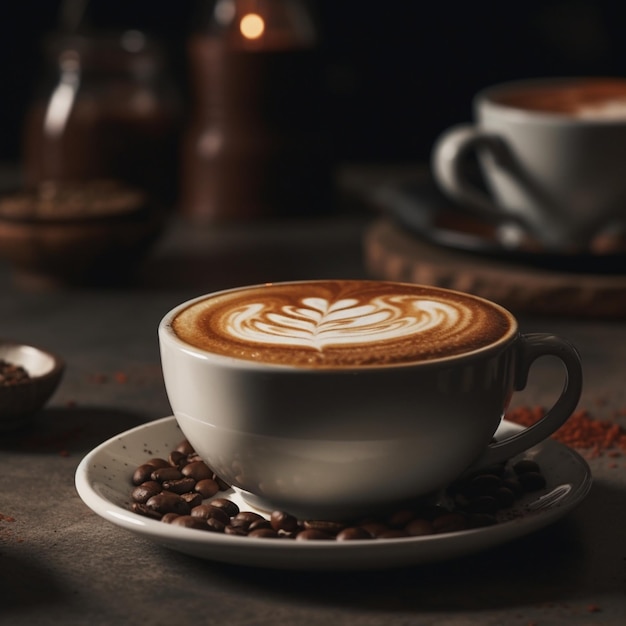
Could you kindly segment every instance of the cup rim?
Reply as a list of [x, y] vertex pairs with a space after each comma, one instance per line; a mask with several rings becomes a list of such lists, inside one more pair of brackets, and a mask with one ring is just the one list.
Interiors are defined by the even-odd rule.
[[514, 89], [547, 85], [574, 84], [582, 81], [589, 82], [600, 82], [607, 81], [623, 83], [626, 89], [626, 79], [616, 76], [556, 76], [550, 77], [527, 78], [502, 82], [485, 87], [476, 93], [473, 99], [473, 107], [477, 118], [481, 111], [488, 111], [510, 121], [526, 122], [530, 120], [551, 125], [572, 126], [579, 127], [626, 126], [626, 116], [617, 118], [592, 118], [576, 117], [562, 113], [526, 109], [494, 101], [493, 97]]
[[503, 350], [519, 336], [519, 324], [516, 316], [502, 305], [477, 295], [457, 290], [429, 285], [396, 281], [369, 279], [345, 279], [354, 282], [378, 282], [424, 288], [434, 291], [460, 295], [482, 303], [503, 313], [510, 323], [509, 329], [497, 340], [487, 345], [459, 354], [429, 359], [425, 361], [354, 366], [334, 366], [326, 367], [268, 363], [264, 361], [253, 361], [212, 352], [192, 345], [178, 337], [172, 327], [173, 320], [180, 312], [198, 302], [211, 297], [243, 290], [260, 288], [270, 284], [285, 285], [311, 283], [323, 283], [343, 280], [344, 279], [320, 279], [280, 281], [237, 286], [206, 293], [187, 300], [170, 309], [162, 318], [158, 326], [158, 337], [162, 349], [166, 342], [198, 358], [209, 360], [221, 365], [248, 371], [263, 371], [315, 373], [349, 373], [378, 370], [387, 371], [394, 369], [449, 367], [451, 363], [460, 364], [486, 354]]

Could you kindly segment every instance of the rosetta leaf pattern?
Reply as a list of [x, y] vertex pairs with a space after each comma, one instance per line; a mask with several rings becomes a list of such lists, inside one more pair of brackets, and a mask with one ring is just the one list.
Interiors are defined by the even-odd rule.
[[399, 296], [380, 296], [364, 303], [354, 298], [344, 298], [333, 301], [322, 297], [305, 297], [296, 305], [286, 304], [278, 308], [260, 302], [246, 305], [231, 313], [228, 325], [231, 335], [247, 342], [304, 347], [321, 351], [328, 346], [352, 346], [366, 343], [392, 341], [436, 329], [441, 329], [455, 322], [458, 316], [458, 310], [449, 303], [403, 295]]

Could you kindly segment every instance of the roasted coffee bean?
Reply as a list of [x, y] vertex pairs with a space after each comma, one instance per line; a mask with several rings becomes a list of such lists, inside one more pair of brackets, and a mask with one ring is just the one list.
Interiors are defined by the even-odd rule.
[[385, 533], [389, 532], [391, 529], [387, 525], [382, 522], [376, 521], [364, 521], [359, 525], [366, 530], [370, 535], [374, 537], [378, 537]]
[[131, 510], [137, 514], [157, 520], [162, 520], [163, 514], [159, 512], [148, 507], [145, 503], [133, 502], [131, 505]]
[[432, 534], [435, 532], [432, 521], [426, 519], [420, 518], [415, 518], [406, 525], [404, 529], [408, 535], [413, 536], [423, 536]]
[[297, 541], [318, 540], [333, 540], [335, 539], [334, 535], [330, 535], [319, 530], [310, 528], [301, 531], [297, 534], [295, 538]]
[[221, 508], [208, 504], [201, 504], [191, 509], [191, 515], [206, 520], [214, 518], [220, 521], [224, 524], [228, 524], [230, 520], [228, 514]]
[[255, 538], [264, 538], [275, 539], [280, 538], [278, 534], [275, 530], [271, 528], [259, 528], [252, 530], [248, 533], [248, 537]]
[[175, 513], [166, 513], [161, 519], [161, 521], [165, 523], [170, 523], [175, 519], [179, 517], [179, 515]]
[[181, 498], [187, 502], [191, 508], [193, 508], [202, 504], [203, 500], [202, 496], [198, 493], [192, 492], [188, 492], [186, 493], [180, 494]]
[[472, 478], [464, 491], [465, 495], [471, 498], [476, 497], [493, 495], [497, 489], [501, 486], [501, 478], [494, 474], [480, 474]]
[[517, 477], [507, 477], [502, 480], [501, 487], [506, 488], [513, 492], [513, 493], [516, 498], [520, 497], [524, 493], [524, 489], [521, 484]]
[[347, 526], [341, 522], [325, 520], [304, 520], [303, 525], [306, 530], [316, 530], [328, 535], [334, 536]]
[[161, 492], [162, 488], [161, 484], [156, 481], [147, 481], [135, 487], [131, 493], [131, 496], [135, 502], [144, 503], [151, 497]]
[[496, 491], [494, 495], [498, 503], [499, 508], [508, 508], [514, 504], [515, 500], [515, 493], [509, 488], [504, 486], [500, 486]]
[[271, 526], [277, 531], [281, 530], [287, 532], [287, 533], [295, 531], [299, 526], [297, 518], [283, 511], [272, 511], [270, 518]]
[[247, 532], [245, 529], [238, 527], [230, 525], [227, 525], [224, 530], [225, 534], [229, 535], [240, 536], [247, 536]]
[[[212, 478], [204, 478], [206, 479], [201, 479], [196, 482], [193, 489], [201, 495], [205, 500], [212, 497], [219, 492], [220, 489], [218, 483]], [[189, 478], [189, 480], [194, 480], [193, 478]]]
[[386, 523], [392, 528], [402, 528], [412, 520], [415, 516], [415, 512], [411, 510], [407, 509], [401, 509], [390, 514], [386, 519]]
[[201, 530], [209, 530], [205, 520], [189, 515], [180, 515], [174, 519], [170, 522], [172, 525], [181, 526], [188, 528], [193, 528]]
[[188, 456], [195, 453], [195, 451], [188, 440], [184, 439], [179, 442], [175, 448], [175, 451], [183, 453], [186, 456]]
[[519, 475], [530, 472], [534, 472], [541, 473], [540, 467], [537, 462], [531, 459], [522, 459], [514, 464], [513, 467], [514, 472]]
[[154, 469], [161, 468], [169, 467], [169, 465], [168, 461], [164, 459], [159, 457], [149, 459], [146, 463], [146, 464], [151, 465]]
[[531, 471], [527, 471], [519, 474], [518, 479], [524, 491], [529, 492], [536, 491], [545, 487], [546, 483], [545, 477], [539, 472]]
[[248, 532], [250, 533], [255, 530], [266, 528], [270, 528], [273, 530], [270, 520], [264, 519], [256, 520], [252, 521], [248, 527]]
[[162, 484], [164, 490], [179, 494], [180, 495], [184, 494], [193, 490], [196, 485], [196, 481], [193, 478], [187, 477], [184, 478], [171, 480], [165, 480]]
[[168, 465], [167, 467], [161, 467], [153, 470], [151, 475], [151, 479], [162, 483], [168, 481], [178, 480], [183, 478], [181, 471], [177, 468]]
[[210, 517], [210, 518], [206, 520], [206, 525], [209, 530], [216, 532], [223, 533], [227, 525], [226, 523], [221, 520], [214, 517]]
[[142, 464], [136, 468], [133, 474], [132, 481], [134, 485], [139, 485], [146, 482], [151, 480], [151, 475], [155, 468], [151, 465], [147, 464]]
[[162, 514], [173, 512], [182, 515], [188, 515], [190, 512], [190, 506], [177, 494], [164, 491], [148, 499], [145, 505], [149, 508]]
[[182, 474], [185, 476], [190, 477], [197, 481], [205, 479], [213, 479], [214, 473], [212, 469], [202, 461], [192, 461], [185, 465], [181, 470]]
[[240, 512], [238, 505], [234, 502], [225, 498], [216, 498], [210, 501], [210, 505], [223, 509], [228, 516], [232, 517], [236, 515]]
[[336, 536], [336, 541], [349, 541], [354, 540], [373, 539], [372, 535], [363, 528], [361, 527], [348, 527], [341, 530]]
[[467, 526], [466, 517], [460, 513], [452, 512], [435, 518], [432, 522], [434, 533], [455, 532], [465, 530]]
[[248, 511], [242, 511], [233, 516], [230, 521], [231, 525], [236, 527], [243, 528], [247, 530], [252, 523], [260, 519], [265, 519], [260, 515], [256, 513]]
[[168, 458], [168, 463], [172, 466], [180, 468], [187, 463], [187, 455], [182, 452], [178, 450], [173, 450], [170, 454]]

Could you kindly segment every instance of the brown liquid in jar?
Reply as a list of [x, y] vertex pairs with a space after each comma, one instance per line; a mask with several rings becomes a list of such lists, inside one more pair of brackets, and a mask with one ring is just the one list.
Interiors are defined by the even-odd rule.
[[44, 78], [25, 118], [22, 155], [25, 183], [35, 185], [44, 181], [78, 181], [104, 178], [120, 180], [147, 191], [162, 204], [170, 204], [174, 201], [178, 184], [177, 152], [180, 118], [179, 100], [174, 85], [169, 83], [160, 50], [147, 41], [137, 51], [124, 49], [123, 34], [51, 38], [46, 49], [50, 73]]

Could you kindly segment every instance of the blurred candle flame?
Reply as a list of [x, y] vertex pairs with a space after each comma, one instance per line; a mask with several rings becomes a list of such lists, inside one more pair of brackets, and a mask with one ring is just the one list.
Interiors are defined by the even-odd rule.
[[257, 39], [261, 37], [265, 30], [265, 23], [262, 17], [255, 13], [251, 13], [244, 15], [240, 21], [240, 31], [243, 36], [248, 39]]

